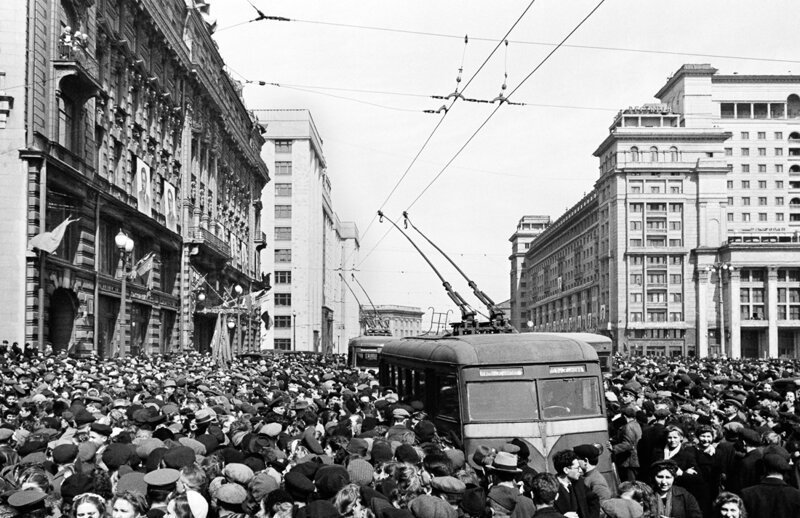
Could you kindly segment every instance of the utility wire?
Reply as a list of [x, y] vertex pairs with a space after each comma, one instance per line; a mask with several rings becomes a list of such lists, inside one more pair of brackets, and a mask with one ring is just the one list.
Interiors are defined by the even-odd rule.
[[[411, 203], [406, 210], [410, 210], [432, 185], [439, 179], [452, 163], [463, 151], [499, 110], [504, 105], [501, 101], [495, 108], [473, 133], [454, 155]], [[506, 97], [510, 97], [524, 85], [550, 58], [603, 4], [607, 0], [601, 0], [560, 42], [557, 46], [550, 51], [516, 87]]]
[[[377, 214], [386, 204], [406, 177], [411, 169], [423, 152], [446, 118], [450, 110], [462, 95], [458, 94], [453, 96], [450, 106], [446, 110], [424, 142], [421, 148], [416, 154], [406, 169], [379, 207], [379, 211], [376, 211], [366, 228], [361, 237], [362, 241], [376, 220]], [[532, 7], [536, 0], [531, 0], [523, 11], [507, 31], [504, 36], [495, 46], [483, 62], [472, 75], [461, 90], [461, 94], [466, 90], [496, 52], [500, 47], [502, 43], [520, 22], [522, 19]], [[388, 234], [388, 230], [378, 242], [379, 244]], [[367, 254], [364, 259], [370, 255], [375, 248], [374, 246]], [[363, 264], [363, 259], [359, 264]]]
[[[745, 56], [660, 50], [624, 47], [604, 46], [595, 45], [561, 44], [550, 42], [515, 40], [509, 40], [510, 43], [525, 45], [544, 46], [555, 46], [579, 49], [638, 53], [723, 59], [785, 63], [795, 64], [800, 63], [800, 60], [791, 59]], [[336, 27], [422, 36], [451, 39], [462, 37], [454, 34], [441, 33], [395, 28], [321, 21], [281, 17], [267, 17], [272, 20], [330, 26]], [[496, 42], [494, 38], [470, 36], [470, 39], [479, 41]]]

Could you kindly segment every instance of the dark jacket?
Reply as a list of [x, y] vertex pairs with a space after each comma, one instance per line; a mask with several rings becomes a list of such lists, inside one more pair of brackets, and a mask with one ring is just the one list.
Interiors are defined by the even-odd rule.
[[637, 449], [638, 443], [642, 436], [642, 431], [639, 424], [636, 420], [632, 420], [621, 427], [617, 434], [612, 450], [615, 463], [620, 467], [632, 468], [636, 468], [640, 467]]
[[670, 518], [703, 518], [702, 512], [695, 498], [686, 490], [678, 486], [673, 486], [672, 491], [672, 500], [671, 502], [672, 510]]
[[[571, 485], [577, 504], [577, 512], [580, 518], [598, 518], [600, 514], [600, 503], [598, 497], [593, 493], [587, 489], [582, 479], [575, 481], [571, 481]], [[570, 511], [570, 495], [564, 487], [559, 482], [559, 493], [553, 507], [559, 512], [563, 514]]]
[[782, 518], [794, 518], [800, 514], [800, 490], [789, 486], [784, 480], [773, 478], [764, 478], [761, 483], [743, 490], [741, 495], [749, 517]]
[[642, 480], [648, 479], [648, 471], [651, 464], [656, 460], [653, 456], [654, 451], [658, 449], [663, 449], [667, 437], [666, 425], [656, 422], [648, 426], [642, 428], [642, 436], [637, 447], [637, 452], [639, 459], [640, 466], [645, 469], [641, 470], [638, 477]]
[[551, 507], [547, 507], [545, 508], [539, 509], [533, 514], [533, 518], [565, 518], [563, 514], [559, 513], [558, 511]]

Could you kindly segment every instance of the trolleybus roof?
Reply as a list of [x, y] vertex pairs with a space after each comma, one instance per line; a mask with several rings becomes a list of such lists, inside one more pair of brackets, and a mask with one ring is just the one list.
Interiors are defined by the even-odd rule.
[[441, 337], [414, 337], [399, 339], [386, 343], [381, 351], [384, 356], [463, 365], [477, 365], [572, 362], [589, 361], [594, 362], [598, 361], [597, 353], [592, 346], [574, 336], [543, 333], [522, 333], [518, 334], [482, 334]]

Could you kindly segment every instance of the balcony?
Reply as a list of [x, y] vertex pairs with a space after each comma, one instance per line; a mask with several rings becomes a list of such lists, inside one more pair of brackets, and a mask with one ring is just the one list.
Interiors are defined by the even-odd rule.
[[74, 41], [70, 43], [60, 43], [57, 47], [56, 54], [53, 58], [52, 62], [55, 72], [56, 84], [61, 84], [65, 79], [70, 78], [70, 90], [74, 92], [80, 92], [80, 96], [76, 99], [81, 105], [83, 100], [103, 94], [103, 90], [99, 80], [99, 67], [95, 58], [89, 54], [85, 47]]
[[189, 233], [186, 240], [187, 244], [195, 245], [189, 255], [196, 256], [201, 255], [212, 261], [219, 261], [223, 262], [231, 259], [231, 254], [229, 246], [221, 239], [205, 228], [199, 227], [194, 227], [189, 229]]

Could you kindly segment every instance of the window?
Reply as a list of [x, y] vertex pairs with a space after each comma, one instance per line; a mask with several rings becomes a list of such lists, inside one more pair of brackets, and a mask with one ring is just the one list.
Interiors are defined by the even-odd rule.
[[643, 282], [643, 275], [641, 274], [631, 274], [630, 279], [630, 283], [634, 285], [641, 285]]
[[281, 153], [291, 153], [292, 149], [292, 140], [275, 140], [275, 150], [276, 154]]
[[777, 156], [783, 156], [783, 148], [775, 148], [774, 151], [774, 155]]
[[734, 188], [734, 184], [733, 180], [728, 180], [727, 183], [727, 187], [728, 189], [732, 189]]
[[682, 313], [680, 312], [670, 312], [669, 315], [669, 321], [674, 322], [678, 322], [683, 320], [682, 317]]
[[275, 306], [280, 306], [284, 307], [287, 306], [291, 306], [292, 302], [292, 297], [291, 293], [274, 293], [274, 302]]
[[669, 246], [672, 247], [681, 247], [682, 245], [682, 239], [669, 239]]
[[682, 265], [683, 263], [683, 257], [680, 255], [671, 255], [670, 258], [670, 264], [675, 265]]
[[724, 149], [725, 156], [732, 156], [733, 154], [733, 149], [728, 147]]
[[783, 138], [782, 132], [775, 132], [774, 134], [774, 138], [777, 140], [782, 140]]
[[292, 217], [292, 205], [275, 205], [275, 219], [288, 219]]
[[631, 202], [630, 207], [632, 213], [639, 213], [643, 212], [643, 204], [641, 203], [632, 203]]
[[291, 345], [291, 339], [287, 338], [273, 338], [274, 345], [274, 349], [279, 350], [287, 350], [285, 351], [291, 350], [292, 346]]
[[660, 194], [661, 192], [661, 186], [659, 185], [650, 185], [650, 193], [653, 194]]
[[742, 140], [748, 140], [749, 138], [749, 132], [741, 132], [740, 136]]
[[727, 200], [728, 206], [733, 206], [734, 204], [734, 197], [727, 197]]
[[749, 148], [741, 148], [741, 156], [750, 156]]
[[631, 312], [631, 316], [630, 320], [633, 322], [642, 322], [642, 312]]
[[643, 240], [641, 239], [631, 239], [630, 242], [630, 246], [633, 247], [641, 247], [643, 242]]
[[630, 302], [634, 303], [638, 303], [642, 302], [643, 298], [642, 293], [630, 293]]
[[293, 318], [290, 316], [274, 316], [274, 327], [277, 328], [283, 329], [287, 328], [291, 328], [292, 324], [291, 319]]
[[658, 148], [654, 146], [650, 148], [650, 161], [653, 162], [658, 162], [658, 157], [659, 159], [658, 152]]
[[647, 313], [647, 322], [666, 322], [666, 312], [662, 311], [648, 310]]
[[630, 192], [633, 194], [638, 194], [642, 193], [642, 182], [632, 182], [630, 188]]
[[641, 230], [642, 226], [642, 222], [640, 221], [631, 221], [630, 224], [630, 229], [633, 230]]
[[682, 184], [678, 182], [670, 182], [670, 193], [673, 194], [678, 194], [682, 193]]
[[631, 155], [631, 161], [634, 162], [638, 162], [639, 160], [639, 151], [637, 147], [632, 147], [630, 151]]
[[681, 230], [682, 228], [682, 222], [680, 221], [671, 221], [670, 220], [669, 225], [670, 230]]
[[764, 288], [752, 288], [744, 287], [740, 289], [740, 315], [743, 320], [765, 320]]
[[761, 222], [765, 222], [768, 220], [767, 215], [767, 213], [759, 213], [758, 216], [758, 220]]
[[275, 241], [284, 240], [292, 240], [292, 227], [275, 227]]
[[283, 196], [292, 197], [292, 183], [275, 183], [275, 192], [276, 196]]
[[648, 202], [647, 207], [648, 212], [664, 212], [668, 209], [667, 208], [666, 204], [660, 203], [649, 203]]
[[275, 271], [275, 284], [291, 284], [292, 280], [292, 271]]
[[683, 211], [683, 204], [679, 203], [671, 203], [670, 202], [669, 207], [670, 212], [675, 213], [682, 213]]
[[58, 143], [65, 148], [73, 152], [77, 152], [76, 146], [79, 140], [76, 134], [77, 129], [80, 125], [75, 123], [79, 113], [74, 101], [62, 93], [57, 99], [58, 109]]
[[652, 255], [647, 257], [647, 261], [648, 265], [666, 265], [666, 256], [656, 255]]
[[727, 221], [729, 222], [733, 222], [734, 220], [734, 214], [732, 213], [727, 213]]
[[742, 222], [750, 222], [750, 214], [748, 213], [742, 213]]
[[666, 284], [666, 280], [667, 278], [665, 273], [647, 273], [647, 281], [649, 285], [654, 285], [659, 284], [661, 285]]
[[784, 221], [784, 214], [782, 213], [777, 213], [775, 214], [776, 218], [776, 221]]
[[292, 255], [291, 253], [291, 249], [275, 249], [275, 263], [284, 263], [291, 262]]
[[669, 279], [670, 277], [670, 284], [681, 284], [682, 282], [682, 275], [680, 274], [670, 274]]
[[741, 167], [741, 172], [744, 173], [749, 173], [750, 171], [750, 165], [748, 164], [742, 164]]
[[735, 103], [721, 103], [720, 110], [721, 118], [725, 119], [726, 118], [735, 118]]
[[784, 187], [784, 182], [781, 180], [779, 180], [775, 182], [775, 187], [778, 189], [783, 189]]
[[670, 297], [671, 302], [678, 303], [682, 302], [682, 293], [672, 293], [671, 292]]
[[292, 174], [292, 162], [288, 161], [279, 161], [281, 162], [275, 161], [275, 176], [284, 176]]
[[666, 303], [666, 298], [667, 294], [663, 291], [651, 291], [647, 293], [647, 299], [648, 303]]
[[[601, 411], [600, 400], [600, 394], [597, 378], [559, 378], [539, 381], [539, 397], [542, 410], [542, 417], [546, 419], [553, 418], [600, 415]], [[512, 413], [505, 415], [530, 415], [523, 413], [527, 409], [522, 405], [518, 405], [509, 399], [508, 407]], [[492, 406], [505, 406], [498, 404], [497, 391], [502, 389], [493, 387], [488, 393], [488, 400]], [[470, 398], [468, 393], [468, 402]]]
[[767, 204], [767, 197], [760, 197], [759, 196], [758, 201], [759, 206], [766, 206]]
[[635, 265], [642, 265], [643, 263], [643, 257], [641, 256], [631, 256], [630, 259], [630, 264]]
[[741, 188], [744, 189], [749, 189], [750, 187], [750, 182], [746, 180], [743, 180], [741, 183]]
[[767, 187], [767, 181], [763, 180], [758, 181], [758, 185], [759, 189], [766, 189]]
[[666, 246], [666, 239], [662, 237], [649, 237], [647, 240], [647, 246], [650, 247], [662, 247]]
[[775, 164], [775, 172], [777, 173], [781, 173], [784, 171], [783, 164]]
[[775, 200], [775, 204], [778, 206], [783, 206], [785, 202], [784, 197], [776, 197]]
[[758, 172], [761, 173], [766, 173], [767, 169], [767, 168], [766, 164], [758, 164]]
[[678, 153], [678, 149], [674, 146], [670, 148], [670, 161], [673, 162], [677, 162], [679, 158]]
[[766, 132], [761, 132], [761, 131], [757, 133], [757, 138], [760, 140], [765, 140], [766, 138]]

